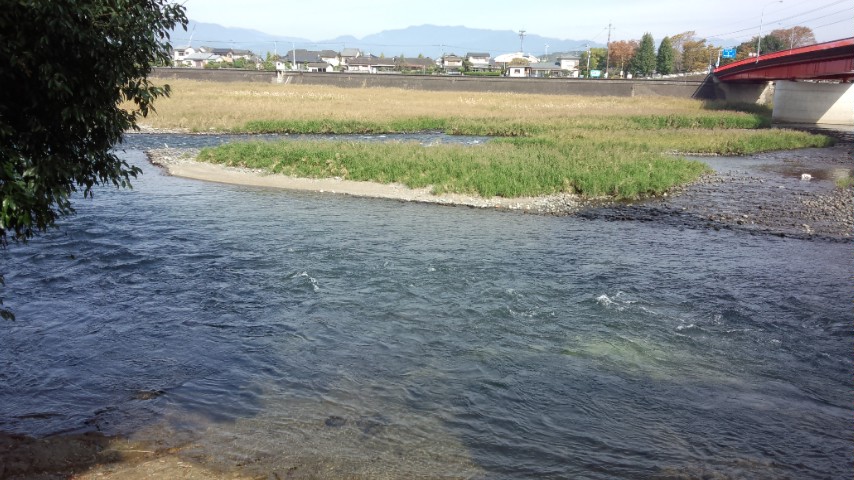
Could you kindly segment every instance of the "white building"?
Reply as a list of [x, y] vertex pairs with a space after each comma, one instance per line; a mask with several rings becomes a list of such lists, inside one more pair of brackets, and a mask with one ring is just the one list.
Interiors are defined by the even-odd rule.
[[472, 70], [479, 71], [486, 71], [490, 70], [491, 66], [491, 57], [489, 53], [474, 53], [470, 52], [465, 55], [470, 65]]
[[577, 78], [579, 75], [579, 65], [581, 60], [579, 56], [570, 55], [568, 56], [562, 56], [558, 57], [557, 61], [560, 69], [566, 71], [566, 76]]
[[173, 49], [173, 53], [172, 57], [174, 66], [182, 66], [185, 58], [197, 52], [194, 48], [187, 46], [189, 47], [181, 47]]
[[204, 68], [204, 66], [210, 63], [221, 63], [224, 61], [222, 57], [213, 53], [197, 52], [183, 57], [182, 64], [184, 66], [195, 68]]

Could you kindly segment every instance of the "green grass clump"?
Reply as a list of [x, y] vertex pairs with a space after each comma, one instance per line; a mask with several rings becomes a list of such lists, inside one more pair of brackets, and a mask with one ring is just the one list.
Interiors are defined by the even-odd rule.
[[854, 177], [848, 176], [846, 177], [840, 178], [835, 181], [836, 187], [842, 189], [846, 189], [851, 188], [854, 184]]
[[427, 147], [411, 142], [371, 143], [343, 141], [294, 141], [233, 143], [202, 150], [198, 159], [208, 162], [259, 169], [274, 173], [313, 178], [338, 177], [352, 180], [403, 184], [413, 188], [431, 187], [434, 193], [462, 193], [506, 197], [537, 196], [565, 192], [591, 197], [609, 196], [621, 200], [660, 194], [675, 186], [693, 181], [709, 170], [703, 163], [675, 157], [674, 153], [743, 155], [774, 150], [828, 146], [834, 144], [830, 137], [783, 129], [769, 129], [770, 115], [767, 109], [745, 106], [738, 111], [724, 110], [713, 104], [707, 104], [703, 111], [674, 114], [585, 115], [514, 119], [507, 116], [481, 118], [420, 116], [376, 121], [328, 118], [247, 122], [237, 133], [358, 134], [402, 133], [440, 131], [455, 135], [475, 135], [497, 137], [489, 143], [477, 146], [442, 145]]
[[729, 115], [662, 115], [636, 116], [630, 117], [630, 121], [642, 129], [750, 129], [765, 128], [771, 125], [771, 118], [758, 114], [731, 114]]
[[389, 120], [388, 122], [377, 122], [350, 120], [328, 119], [296, 120], [267, 120], [251, 121], [238, 128], [231, 129], [231, 133], [246, 134], [262, 134], [267, 133], [290, 134], [382, 134], [439, 131], [452, 135], [467, 135], [509, 137], [528, 136], [543, 132], [545, 128], [538, 124], [501, 119], [454, 119], [420, 117]]
[[199, 160], [226, 165], [261, 169], [274, 173], [310, 178], [339, 177], [352, 180], [386, 183], [401, 183], [412, 188], [431, 187], [434, 193], [450, 192], [505, 197], [538, 196], [561, 192], [576, 193], [592, 197], [607, 195], [619, 198], [631, 198], [662, 193], [674, 185], [693, 180], [707, 170], [703, 164], [621, 146], [603, 149], [601, 145], [515, 145], [511, 143], [488, 144], [475, 147], [448, 145], [424, 147], [416, 143], [397, 143], [373, 144], [354, 142], [313, 141], [281, 141], [235, 143], [202, 150]]

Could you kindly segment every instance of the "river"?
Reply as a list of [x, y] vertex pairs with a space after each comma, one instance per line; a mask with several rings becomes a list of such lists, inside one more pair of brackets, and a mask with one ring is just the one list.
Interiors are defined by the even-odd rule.
[[144, 170], [131, 191], [99, 188], [93, 200], [76, 200], [77, 215], [62, 220], [60, 228], [0, 253], [7, 284], [1, 294], [18, 319], [2, 325], [0, 340], [0, 430], [37, 436], [91, 430], [186, 448], [192, 458], [229, 470], [282, 476], [297, 467], [329, 476], [487, 478], [851, 478], [852, 387], [851, 243], [752, 234], [744, 231], [688, 228], [665, 222], [615, 222], [571, 216], [555, 217], [214, 184], [166, 176], [148, 163], [140, 148], [196, 141], [179, 136], [132, 138], [123, 157]]

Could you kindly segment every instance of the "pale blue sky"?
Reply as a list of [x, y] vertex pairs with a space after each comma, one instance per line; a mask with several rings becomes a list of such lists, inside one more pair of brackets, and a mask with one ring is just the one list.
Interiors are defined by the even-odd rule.
[[188, 16], [197, 21], [253, 29], [276, 35], [300, 37], [318, 41], [350, 34], [358, 38], [384, 30], [399, 29], [414, 25], [463, 25], [467, 27], [517, 31], [521, 29], [539, 35], [564, 39], [587, 39], [605, 43], [609, 21], [613, 24], [612, 40], [638, 39], [647, 31], [656, 39], [694, 29], [699, 37], [745, 40], [757, 34], [762, 16], [766, 34], [771, 29], [803, 25], [813, 28], [819, 42], [854, 36], [854, 3], [850, 0], [722, 0], [703, 2], [687, 0], [589, 0], [585, 1], [537, 0], [506, 2], [498, 0], [442, 0], [420, 1], [392, 0], [320, 0], [298, 1], [275, 0], [185, 0]]

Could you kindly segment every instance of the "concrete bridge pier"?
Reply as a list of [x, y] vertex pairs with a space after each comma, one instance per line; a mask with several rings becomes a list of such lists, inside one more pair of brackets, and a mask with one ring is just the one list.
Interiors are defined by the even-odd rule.
[[841, 125], [854, 125], [854, 83], [828, 83], [802, 82], [777, 80], [773, 98], [773, 121], [784, 123], [811, 123]]

